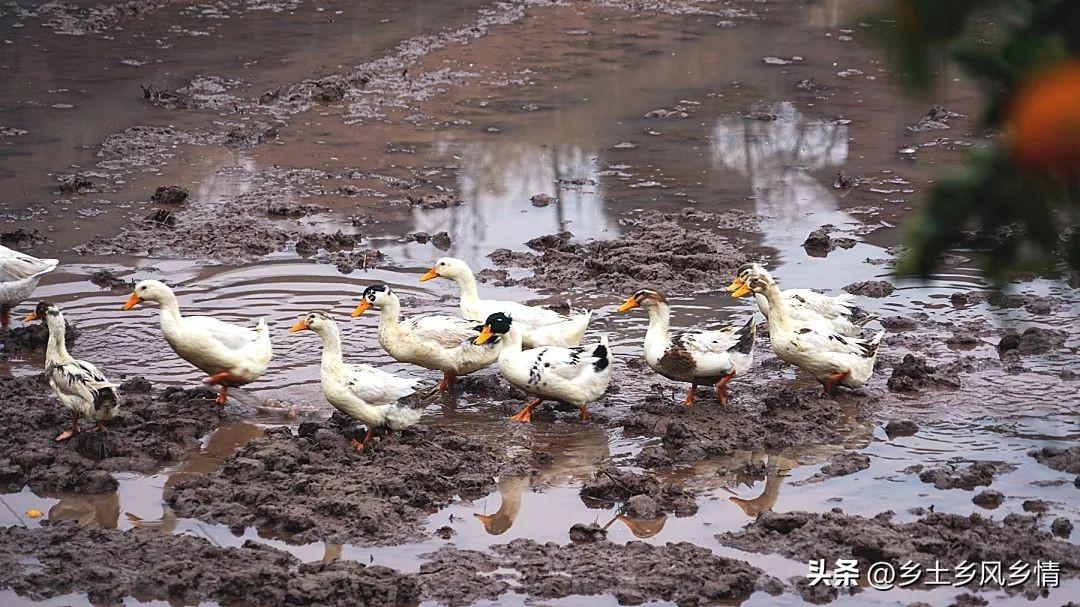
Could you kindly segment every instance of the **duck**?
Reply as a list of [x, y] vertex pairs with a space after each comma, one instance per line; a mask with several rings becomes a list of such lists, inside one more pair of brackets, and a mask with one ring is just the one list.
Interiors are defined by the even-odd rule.
[[0, 327], [9, 327], [11, 323], [11, 310], [31, 296], [42, 276], [54, 270], [59, 264], [58, 259], [40, 259], [0, 245]]
[[51, 387], [63, 406], [71, 411], [72, 427], [53, 438], [57, 442], [68, 440], [80, 432], [78, 423], [81, 416], [97, 422], [96, 431], [105, 431], [104, 421], [114, 418], [118, 414], [121, 403], [117, 385], [111, 382], [91, 363], [73, 358], [66, 349], [66, 323], [59, 306], [42, 300], [33, 311], [24, 318], [25, 323], [41, 319], [49, 329], [49, 340], [46, 347], [45, 372]]
[[572, 316], [562, 314], [546, 308], [507, 301], [480, 299], [475, 276], [468, 264], [458, 258], [444, 257], [437, 260], [429, 270], [420, 277], [421, 282], [439, 278], [449, 279], [456, 283], [460, 290], [460, 313], [463, 318], [479, 321], [486, 318], [492, 313], [501, 312], [514, 318], [521, 333], [523, 348], [528, 349], [544, 346], [572, 347], [580, 345], [592, 316], [591, 311]]
[[753, 272], [747, 274], [742, 286], [731, 294], [736, 297], [742, 297], [751, 293], [763, 295], [767, 300], [771, 316], [768, 323], [770, 341], [773, 352], [781, 359], [808, 372], [823, 385], [823, 394], [828, 395], [839, 385], [854, 389], [863, 386], [872, 375], [881, 340], [884, 335], [883, 329], [870, 339], [866, 339], [844, 335], [834, 330], [831, 325], [818, 318], [795, 317], [791, 312], [792, 308], [770, 275]]
[[690, 383], [691, 387], [683, 402], [688, 407], [694, 403], [697, 386], [701, 384], [715, 384], [718, 402], [726, 404], [729, 397], [727, 385], [735, 376], [745, 374], [752, 364], [756, 325], [753, 316], [740, 326], [732, 326], [712, 331], [682, 332], [672, 336], [669, 329], [671, 313], [665, 295], [657, 290], [641, 289], [629, 297], [616, 311], [623, 312], [640, 307], [648, 311], [649, 325], [645, 336], [644, 351], [646, 362], [656, 372], [671, 380]]
[[475, 341], [481, 332], [477, 322], [445, 315], [426, 315], [403, 320], [399, 317], [401, 307], [399, 297], [386, 284], [375, 284], [367, 287], [362, 294], [361, 301], [352, 313], [352, 317], [356, 318], [372, 307], [380, 311], [378, 334], [379, 343], [388, 354], [396, 360], [429, 369], [442, 371], [444, 376], [438, 387], [439, 392], [444, 392], [453, 386], [458, 376], [470, 374], [493, 365], [497, 360], [501, 346], [498, 340], [482, 345]]
[[323, 342], [323, 351], [320, 369], [321, 388], [327, 401], [339, 411], [367, 425], [367, 432], [362, 440], [352, 439], [353, 446], [360, 452], [369, 444], [377, 430], [388, 429], [394, 431], [400, 431], [417, 424], [422, 416], [422, 408], [415, 408], [403, 400], [415, 394], [418, 382], [413, 379], [400, 377], [365, 364], [346, 364], [343, 359], [341, 338], [338, 326], [331, 316], [322, 311], [312, 311], [302, 317], [289, 328], [291, 333], [309, 330], [320, 336]]
[[226, 404], [228, 388], [248, 384], [258, 379], [267, 369], [273, 353], [267, 323], [261, 318], [254, 329], [243, 327], [206, 316], [183, 316], [174, 291], [159, 280], [145, 280], [136, 284], [122, 309], [129, 310], [145, 301], [158, 302], [160, 309], [160, 326], [167, 342], [176, 354], [208, 375], [202, 383], [220, 386], [221, 390], [216, 400], [218, 404]]
[[513, 323], [512, 316], [497, 311], [486, 318], [476, 342], [482, 344], [497, 336], [501, 338], [503, 345], [498, 357], [499, 372], [509, 383], [534, 397], [523, 409], [510, 418], [517, 421], [529, 422], [536, 407], [544, 400], [554, 400], [578, 406], [582, 422], [589, 420], [587, 405], [603, 396], [610, 384], [612, 356], [606, 335], [602, 335], [599, 343], [585, 346], [572, 347], [546, 346], [522, 350], [522, 333]]
[[[828, 324], [833, 331], [845, 336], [858, 337], [862, 335], [864, 325], [876, 319], [877, 315], [862, 308], [853, 302], [854, 296], [849, 294], [830, 296], [808, 289], [788, 289], [781, 292], [781, 296], [788, 306], [789, 316], [797, 320], [818, 320]], [[736, 277], [726, 289], [732, 294], [745, 288], [747, 277], [752, 274], [773, 278], [760, 264], [754, 263], [743, 264], [737, 271]], [[770, 310], [770, 305], [765, 295], [755, 294], [755, 298], [761, 313], [768, 319]]]

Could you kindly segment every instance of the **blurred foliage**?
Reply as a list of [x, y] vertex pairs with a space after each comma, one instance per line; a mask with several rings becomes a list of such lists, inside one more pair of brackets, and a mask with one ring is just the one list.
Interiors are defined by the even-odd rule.
[[926, 276], [934, 272], [945, 252], [956, 247], [976, 250], [990, 278], [1003, 282], [1019, 270], [1038, 270], [1066, 263], [1080, 270], [1080, 14], [1080, 0], [894, 0], [888, 13], [876, 16], [879, 30], [891, 46], [896, 66], [913, 92], [929, 92], [948, 61], [953, 63], [983, 91], [985, 106], [979, 121], [987, 131], [997, 134], [985, 145], [971, 151], [961, 173], [938, 182], [929, 192], [920, 213], [905, 225], [906, 252], [898, 268], [898, 274]]

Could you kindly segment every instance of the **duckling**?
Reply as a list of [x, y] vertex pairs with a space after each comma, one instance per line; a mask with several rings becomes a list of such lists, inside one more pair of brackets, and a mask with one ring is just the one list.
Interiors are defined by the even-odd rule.
[[35, 311], [26, 316], [25, 321], [43, 320], [49, 328], [49, 339], [46, 350], [46, 365], [45, 370], [50, 385], [63, 406], [72, 412], [72, 427], [55, 437], [55, 441], [60, 442], [69, 439], [79, 433], [78, 421], [81, 415], [97, 422], [96, 430], [105, 431], [103, 422], [116, 416], [121, 403], [116, 384], [109, 382], [102, 373], [91, 363], [75, 359], [67, 352], [65, 337], [66, 325], [62, 312], [56, 305], [43, 301], [37, 305]]
[[679, 333], [672, 337], [669, 332], [670, 308], [664, 295], [658, 291], [643, 288], [630, 296], [617, 310], [623, 312], [639, 307], [645, 308], [649, 316], [649, 325], [645, 338], [644, 349], [646, 362], [654, 371], [672, 380], [691, 383], [691, 387], [683, 403], [686, 407], [694, 404], [696, 388], [700, 384], [715, 384], [718, 402], [725, 405], [728, 399], [728, 384], [735, 376], [745, 373], [752, 363], [756, 324], [752, 316], [742, 327], [732, 326], [713, 331]]
[[265, 319], [260, 319], [254, 330], [204, 316], [182, 316], [176, 296], [168, 286], [158, 280], [146, 280], [138, 283], [124, 305], [123, 310], [130, 310], [143, 301], [154, 301], [160, 305], [160, 326], [166, 340], [177, 355], [209, 375], [203, 383], [222, 386], [216, 402], [222, 405], [227, 401], [227, 389], [253, 382], [265, 372], [272, 357], [272, 348]]
[[[788, 289], [781, 292], [781, 296], [788, 305], [789, 314], [794, 320], [811, 321], [818, 319], [829, 324], [832, 330], [845, 336], [860, 337], [864, 326], [878, 316], [853, 303], [854, 296], [846, 293], [835, 296], [828, 296], [809, 289]], [[758, 263], [749, 263], [740, 267], [734, 280], [727, 288], [728, 292], [733, 294], [743, 288], [748, 277], [752, 274], [771, 278], [771, 275]], [[768, 318], [770, 307], [768, 300], [762, 294], [755, 294], [755, 299], [762, 314]]]
[[0, 245], [0, 326], [9, 327], [11, 320], [10, 313], [11, 309], [26, 300], [33, 292], [42, 276], [54, 270], [59, 262], [55, 259], [40, 259], [11, 249]]
[[838, 384], [855, 389], [865, 384], [872, 375], [878, 350], [884, 331], [880, 331], [870, 340], [841, 335], [817, 317], [809, 320], [797, 318], [791, 314], [791, 307], [770, 275], [751, 272], [742, 286], [731, 294], [736, 297], [742, 297], [750, 293], [761, 294], [767, 299], [771, 316], [768, 323], [771, 347], [778, 357], [807, 371], [823, 384], [823, 394], [830, 394]]
[[405, 379], [364, 364], [350, 365], [343, 362], [340, 333], [337, 324], [330, 316], [322, 312], [314, 311], [308, 313], [290, 328], [291, 334], [310, 329], [323, 339], [323, 352], [320, 371], [321, 387], [326, 400], [341, 412], [367, 425], [367, 431], [363, 440], [352, 439], [356, 450], [362, 450], [373, 437], [377, 429], [388, 428], [394, 431], [403, 430], [418, 423], [422, 415], [422, 409], [412, 408], [401, 400], [414, 394], [417, 384], [417, 380]]
[[474, 342], [480, 331], [475, 321], [441, 315], [428, 315], [400, 321], [400, 299], [386, 284], [377, 284], [366, 287], [360, 303], [351, 315], [356, 318], [372, 307], [381, 310], [378, 334], [380, 346], [396, 360], [443, 372], [444, 376], [439, 385], [439, 392], [445, 391], [453, 385], [458, 375], [466, 375], [485, 368], [495, 363], [498, 358], [500, 345], [497, 340], [485, 345]]
[[555, 400], [578, 406], [582, 422], [589, 419], [587, 404], [598, 399], [605, 393], [610, 382], [612, 356], [607, 344], [607, 335], [602, 335], [599, 344], [571, 348], [547, 346], [522, 351], [522, 334], [507, 314], [496, 312], [487, 317], [476, 342], [482, 344], [496, 336], [501, 336], [503, 344], [498, 359], [500, 374], [514, 386], [536, 397], [511, 419], [523, 422], [531, 421], [532, 411], [544, 400]]
[[460, 259], [445, 257], [437, 260], [431, 269], [420, 277], [420, 282], [443, 277], [453, 281], [460, 287], [460, 311], [463, 318], [479, 321], [493, 313], [500, 312], [512, 316], [522, 334], [522, 346], [527, 349], [543, 346], [558, 346], [567, 347], [580, 345], [591, 318], [591, 311], [575, 316], [567, 316], [545, 308], [506, 301], [480, 299], [475, 276], [467, 264]]

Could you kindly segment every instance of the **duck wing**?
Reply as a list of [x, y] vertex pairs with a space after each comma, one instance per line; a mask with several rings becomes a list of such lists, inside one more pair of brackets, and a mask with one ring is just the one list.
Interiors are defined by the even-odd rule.
[[242, 327], [213, 318], [204, 316], [183, 317], [187, 329], [200, 332], [229, 350], [238, 351], [243, 349], [258, 339], [259, 335], [255, 330]]
[[455, 348], [461, 346], [465, 341], [470, 341], [479, 335], [479, 327], [475, 321], [441, 315], [433, 315], [412, 318], [402, 323], [405, 330], [421, 341], [431, 342], [445, 348]]
[[796, 330], [795, 340], [800, 349], [810, 352], [825, 352], [855, 356], [863, 358], [872, 358], [876, 353], [883, 332], [869, 340], [842, 335], [823, 326], [816, 325], [814, 326], [805, 326]]
[[0, 245], [0, 281], [14, 281], [34, 277], [54, 270], [60, 261], [53, 259], [39, 259]]
[[418, 382], [413, 379], [399, 377], [368, 365], [349, 365], [347, 381], [350, 391], [356, 396], [365, 402], [374, 405], [389, 404], [413, 394]]
[[115, 400], [115, 391], [116, 385], [108, 381], [101, 371], [89, 362], [78, 360], [65, 364], [51, 364], [47, 366], [46, 372], [56, 390], [65, 395], [78, 397], [97, 406], [101, 401]]

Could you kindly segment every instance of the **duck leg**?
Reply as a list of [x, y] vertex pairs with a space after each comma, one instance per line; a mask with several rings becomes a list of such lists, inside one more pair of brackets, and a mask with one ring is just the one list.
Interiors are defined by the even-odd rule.
[[722, 405], [727, 403], [729, 396], [727, 385], [735, 376], [734, 372], [722, 377], [716, 386], [717, 399]]
[[79, 433], [78, 423], [79, 415], [77, 412], [72, 412], [72, 425], [71, 429], [63, 432], [54, 438], [55, 442], [61, 442], [69, 439]]
[[530, 422], [532, 413], [536, 406], [538, 406], [542, 401], [541, 399], [537, 398], [527, 404], [521, 411], [510, 417], [511, 419], [522, 422]]
[[354, 437], [352, 440], [352, 444], [357, 451], [363, 451], [365, 447], [374, 436], [374, 431], [372, 427], [368, 427], [365, 435], [363, 439], [359, 440]]
[[227, 372], [220, 372], [204, 379], [203, 383], [210, 385], [221, 385], [221, 391], [215, 401], [217, 404], [225, 404], [227, 401], [227, 394], [228, 386], [223, 384], [226, 382], [242, 383], [241, 379]]
[[0, 327], [8, 328], [11, 323], [10, 308], [5, 305], [0, 307]]
[[693, 405], [695, 401], [697, 384], [693, 382], [688, 393], [683, 402], [684, 405], [688, 407]]
[[587, 405], [583, 404], [579, 405], [580, 417], [582, 422], [587, 422], [590, 418], [588, 410]]
[[95, 431], [98, 432], [103, 432], [107, 431], [107, 429], [104, 424], [103, 420], [99, 420], [95, 426]]
[[849, 376], [852, 370], [848, 369], [847, 371], [834, 373], [828, 376], [823, 383], [823, 390], [822, 394], [826, 396], [831, 394], [837, 385]]
[[439, 392], [444, 392], [452, 388], [456, 381], [456, 377], [453, 373], [444, 372], [444, 377], [438, 386]]

